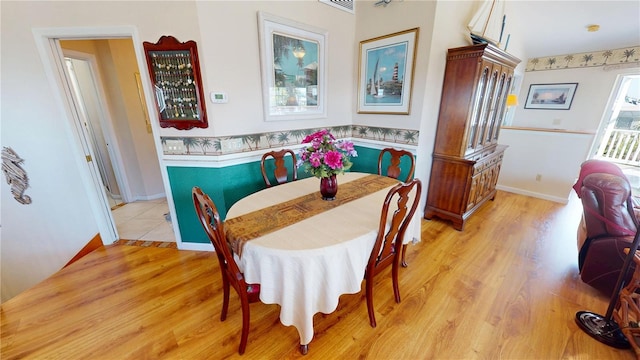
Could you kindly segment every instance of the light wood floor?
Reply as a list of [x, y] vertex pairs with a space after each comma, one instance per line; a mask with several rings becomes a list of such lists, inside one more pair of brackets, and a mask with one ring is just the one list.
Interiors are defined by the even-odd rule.
[[[560, 204], [500, 191], [495, 201], [487, 204], [468, 221], [463, 232], [456, 231], [449, 224], [436, 220], [422, 222], [422, 242], [409, 248], [407, 255], [409, 267], [400, 271], [402, 303], [394, 303], [388, 271], [379, 275], [375, 286], [376, 328], [370, 328], [363, 293], [342, 296], [337, 310], [330, 314], [317, 314], [315, 318], [315, 336], [306, 359], [635, 359], [632, 350], [618, 350], [599, 343], [580, 330], [574, 321], [575, 313], [581, 309], [605, 313], [609, 300], [580, 281], [577, 271], [576, 229], [581, 213], [580, 203]], [[88, 255], [63, 271], [55, 282], [46, 282], [36, 291], [30, 290], [2, 305], [1, 359], [33, 358], [82, 359], [281, 359], [300, 358], [297, 331], [278, 322], [279, 306], [258, 303], [251, 305], [251, 327], [247, 352], [242, 356], [237, 355], [241, 318], [237, 296], [232, 294], [230, 312], [226, 322], [220, 322], [221, 282], [217, 262], [212, 253], [114, 245]], [[50, 291], [64, 292], [64, 302], [47, 301]], [[94, 279], [99, 279], [105, 286], [85, 291]], [[17, 303], [25, 303], [30, 311], [20, 311]]]

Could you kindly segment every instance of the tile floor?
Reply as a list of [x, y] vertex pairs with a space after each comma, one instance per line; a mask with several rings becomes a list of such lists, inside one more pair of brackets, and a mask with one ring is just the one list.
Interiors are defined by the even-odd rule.
[[136, 240], [155, 241], [174, 242], [176, 241], [171, 222], [167, 220], [165, 214], [169, 213], [166, 198], [147, 201], [139, 201], [128, 203], [113, 210], [112, 213], [120, 239], [125, 240]]

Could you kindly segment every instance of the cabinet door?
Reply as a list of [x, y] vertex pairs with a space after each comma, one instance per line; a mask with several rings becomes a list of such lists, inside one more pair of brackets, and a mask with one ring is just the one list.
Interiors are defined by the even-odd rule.
[[489, 108], [489, 113], [487, 117], [487, 123], [482, 141], [482, 146], [488, 146], [496, 142], [497, 142], [497, 137], [494, 141], [497, 126], [500, 126], [500, 119], [502, 119], [502, 114], [507, 97], [505, 92], [506, 88], [506, 81], [507, 75], [502, 66], [496, 65], [494, 68], [494, 74], [496, 75], [497, 79], [494, 85], [492, 92], [491, 100]]
[[504, 73], [502, 70], [502, 66], [498, 64], [494, 64], [492, 68], [491, 77], [491, 87], [487, 89], [487, 100], [484, 126], [482, 129], [480, 141], [478, 145], [482, 147], [486, 147], [492, 144], [493, 131], [494, 131], [497, 115], [502, 108], [500, 103], [503, 102], [502, 92], [504, 85]]
[[479, 196], [478, 192], [482, 185], [481, 181], [482, 179], [481, 173], [479, 173], [474, 175], [471, 179], [470, 190], [466, 208], [465, 212], [470, 211], [476, 204]]
[[469, 130], [467, 140], [467, 146], [465, 154], [469, 154], [477, 151], [479, 146], [482, 142], [483, 133], [482, 132], [486, 123], [486, 112], [488, 99], [489, 95], [487, 90], [493, 88], [492, 75], [493, 64], [491, 62], [483, 60], [481, 65], [474, 97], [471, 116], [469, 123]]
[[506, 105], [506, 100], [511, 88], [513, 80], [513, 70], [503, 66], [502, 73], [503, 78], [504, 76], [504, 81], [503, 86], [500, 93], [502, 98], [499, 101], [499, 107], [493, 126], [491, 133], [491, 143], [497, 143], [499, 135], [500, 127], [503, 123], [507, 108]]
[[501, 168], [502, 161], [503, 155], [501, 154], [496, 160], [495, 164], [491, 167], [492, 172], [490, 182], [490, 191], [492, 191], [496, 188]]

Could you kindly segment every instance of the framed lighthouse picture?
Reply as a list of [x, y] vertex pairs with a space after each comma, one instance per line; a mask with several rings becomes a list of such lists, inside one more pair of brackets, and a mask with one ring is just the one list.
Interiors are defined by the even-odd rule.
[[358, 105], [357, 112], [365, 114], [391, 114], [408, 115], [410, 111], [412, 86], [414, 74], [416, 43], [418, 39], [419, 28], [411, 29], [367, 40], [360, 41], [359, 64]]

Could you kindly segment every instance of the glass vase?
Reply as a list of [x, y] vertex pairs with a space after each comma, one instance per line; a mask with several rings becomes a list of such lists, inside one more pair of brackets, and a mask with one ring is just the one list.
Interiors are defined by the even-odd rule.
[[320, 191], [323, 200], [329, 201], [334, 200], [338, 190], [338, 185], [336, 176], [335, 174], [328, 177], [324, 177], [320, 179]]

